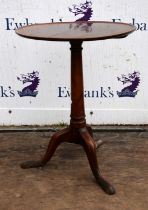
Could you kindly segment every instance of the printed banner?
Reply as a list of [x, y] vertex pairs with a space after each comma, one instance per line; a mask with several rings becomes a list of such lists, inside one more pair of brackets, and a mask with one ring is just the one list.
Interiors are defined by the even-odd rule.
[[31, 40], [20, 37], [15, 34], [15, 30], [19, 27], [36, 23], [78, 21], [100, 21], [123, 22], [130, 23], [136, 27], [136, 31], [126, 38], [89, 42], [83, 42], [84, 92], [87, 122], [93, 124], [148, 124], [148, 109], [147, 92], [148, 84], [147, 80], [148, 76], [147, 66], [148, 38], [148, 18], [147, 14], [148, 8], [148, 2], [145, 0], [138, 1], [134, 0], [129, 1], [125, 0], [112, 1], [106, 0], [54, 0], [54, 4], [51, 0], [38, 1], [28, 0], [17, 0], [13, 1], [7, 0], [0, 0], [1, 5], [0, 10], [0, 40], [1, 44], [0, 59], [0, 71], [1, 75], [0, 80], [0, 125], [37, 125], [69, 123], [70, 109], [71, 100], [70, 95], [70, 45], [66, 42], [51, 42]]

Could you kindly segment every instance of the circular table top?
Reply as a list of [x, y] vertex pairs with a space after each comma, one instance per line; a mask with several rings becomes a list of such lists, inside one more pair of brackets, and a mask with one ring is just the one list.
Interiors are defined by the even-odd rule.
[[130, 34], [131, 33], [136, 30], [135, 26], [125, 23], [119, 23], [100, 21], [90, 21], [86, 22], [80, 21], [76, 21], [78, 22], [66, 22], [52, 23], [34, 24], [27, 26], [22, 27], [17, 29], [16, 32], [20, 36], [32, 39], [40, 40], [55, 41], [70, 41], [77, 40], [86, 41], [101, 40], [113, 38], [123, 38]]

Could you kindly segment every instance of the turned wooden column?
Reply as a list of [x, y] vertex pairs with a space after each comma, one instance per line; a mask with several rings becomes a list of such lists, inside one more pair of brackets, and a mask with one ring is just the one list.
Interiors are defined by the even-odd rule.
[[70, 42], [71, 46], [71, 87], [71, 102], [72, 100], [71, 107], [71, 118], [70, 123], [72, 127], [76, 127], [81, 128], [86, 126], [85, 114], [84, 103], [84, 96], [83, 77], [83, 73], [82, 54], [82, 41], [72, 41]]

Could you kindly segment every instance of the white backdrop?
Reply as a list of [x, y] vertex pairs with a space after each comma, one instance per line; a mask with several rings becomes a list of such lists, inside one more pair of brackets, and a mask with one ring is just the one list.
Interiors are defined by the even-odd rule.
[[[70, 99], [69, 95], [70, 85], [70, 58], [69, 43], [37, 41], [22, 38], [16, 35], [14, 30], [19, 26], [25, 25], [33, 23], [67, 21], [75, 21], [81, 18], [85, 18], [88, 20], [97, 20], [118, 21], [127, 22], [133, 24], [137, 27], [137, 31], [124, 39], [109, 40], [83, 43], [83, 57], [85, 96], [85, 101], [87, 122], [93, 124], [148, 124], [148, 102], [147, 98], [148, 94], [147, 90], [148, 86], [147, 56], [148, 52], [148, 1], [144, 0], [139, 1], [135, 0], [116, 0], [112, 1], [108, 0], [92, 0], [88, 1], [84, 0], [46, 0], [42, 1], [38, 0], [0, 0], [0, 100], [0, 124], [3, 125], [36, 125], [67, 123], [69, 122], [70, 108]], [[75, 15], [78, 10], [80, 14]]]

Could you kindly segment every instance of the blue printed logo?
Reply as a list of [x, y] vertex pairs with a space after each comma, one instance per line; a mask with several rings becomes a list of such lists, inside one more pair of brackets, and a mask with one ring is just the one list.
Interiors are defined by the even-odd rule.
[[69, 7], [69, 11], [71, 12], [76, 16], [81, 16], [77, 19], [75, 20], [77, 21], [89, 21], [91, 19], [93, 12], [92, 7], [92, 3], [91, 1], [87, 1], [84, 3], [80, 3], [80, 5], [72, 5], [72, 7]]
[[39, 84], [40, 79], [39, 78], [39, 72], [35, 71], [31, 72], [33, 73], [28, 73], [25, 75], [26, 74], [21, 74], [21, 77], [18, 77], [16, 78], [24, 84], [29, 83], [29, 85], [28, 85], [21, 90], [23, 91], [17, 91], [20, 97], [28, 96], [35, 97], [36, 97], [38, 93], [37, 88]]
[[127, 86], [123, 88], [120, 92], [118, 91], [117, 90], [117, 95], [120, 97], [135, 97], [137, 95], [138, 91], [137, 89], [140, 83], [140, 73], [135, 71], [133, 73], [126, 75], [122, 74], [121, 77], [117, 77], [118, 81], [122, 82], [123, 85], [125, 85]]

